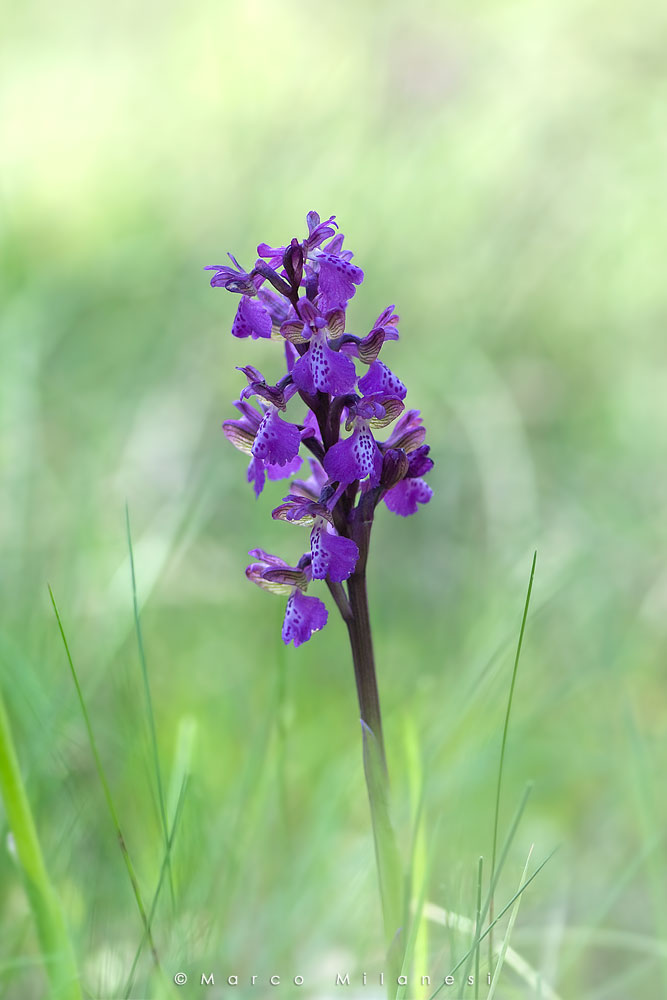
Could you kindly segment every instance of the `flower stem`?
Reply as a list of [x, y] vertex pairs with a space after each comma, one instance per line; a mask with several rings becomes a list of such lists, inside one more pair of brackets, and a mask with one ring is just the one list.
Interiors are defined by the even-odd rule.
[[356, 572], [348, 579], [348, 590], [351, 614], [346, 622], [350, 639], [361, 719], [374, 735], [382, 763], [386, 773], [386, 760], [379, 698], [370, 625], [365, 570], [360, 573]]
[[370, 808], [387, 951], [388, 973], [387, 989], [389, 998], [395, 996], [397, 979], [402, 967], [404, 944], [406, 936], [403, 932], [404, 910], [402, 866], [390, 814], [389, 783], [369, 614], [365, 570], [365, 559], [368, 539], [366, 539], [356, 572], [348, 579], [348, 587], [350, 614], [345, 619], [349, 633], [362, 726], [364, 767]]
[[5, 805], [9, 827], [13, 836], [19, 861], [25, 878], [26, 889], [35, 920], [43, 959], [51, 987], [50, 996], [56, 1000], [81, 1000], [82, 996], [74, 956], [63, 913], [55, 889], [50, 880], [43, 857], [34, 820], [22, 778], [8, 718], [0, 690], [0, 790]]

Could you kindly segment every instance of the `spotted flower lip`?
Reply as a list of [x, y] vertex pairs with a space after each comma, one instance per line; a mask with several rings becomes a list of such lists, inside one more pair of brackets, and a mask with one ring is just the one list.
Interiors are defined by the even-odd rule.
[[271, 315], [262, 303], [244, 295], [239, 303], [232, 327], [232, 335], [240, 339], [249, 337], [253, 339], [270, 338], [273, 325]]
[[324, 467], [331, 480], [349, 485], [358, 480], [362, 480], [369, 476], [373, 479], [379, 479], [382, 465], [382, 454], [370, 430], [367, 420], [356, 419], [353, 434], [348, 438], [338, 442], [325, 454]]
[[297, 457], [301, 440], [301, 435], [298, 427], [281, 419], [275, 406], [269, 405], [258, 427], [252, 447], [252, 456], [267, 464], [283, 466], [292, 461]]
[[407, 392], [407, 388], [401, 380], [396, 377], [382, 361], [377, 360], [372, 362], [366, 375], [359, 380], [359, 388], [364, 394], [385, 393], [401, 400], [405, 399]]
[[279, 463], [264, 461], [260, 457], [255, 455], [253, 450], [257, 434], [264, 418], [254, 407], [243, 399], [240, 399], [234, 404], [241, 413], [241, 419], [223, 421], [223, 434], [239, 450], [250, 457], [247, 475], [248, 482], [253, 484], [256, 498], [262, 493], [267, 475], [270, 480], [286, 478], [298, 472], [302, 464], [302, 459], [297, 455], [290, 461]]
[[357, 376], [354, 364], [350, 359], [330, 348], [324, 330], [319, 330], [311, 336], [309, 350], [295, 363], [292, 373], [293, 381], [299, 389], [311, 394], [317, 391], [329, 393], [333, 395], [342, 395], [352, 392], [356, 384]]
[[311, 568], [313, 579], [324, 579], [328, 577], [335, 582], [341, 582], [349, 578], [355, 570], [359, 556], [359, 549], [354, 540], [341, 536], [328, 524], [328, 519], [321, 517], [316, 517], [310, 536], [312, 561]]
[[323, 253], [318, 257], [319, 269], [319, 280], [318, 295], [320, 308], [324, 311], [339, 308], [346, 308], [348, 301], [356, 294], [356, 287], [362, 283], [365, 274], [360, 268], [332, 253]]
[[288, 600], [282, 630], [282, 639], [287, 646], [292, 641], [296, 649], [310, 639], [314, 633], [321, 630], [326, 624], [328, 620], [328, 612], [326, 607], [320, 599], [314, 596], [307, 596], [298, 589], [294, 589]]
[[421, 477], [412, 479], [404, 479], [387, 492], [383, 498], [386, 505], [393, 513], [405, 517], [417, 513], [418, 505], [428, 503], [434, 494], [432, 490]]
[[[238, 366], [247, 383], [234, 404], [240, 415], [223, 423], [224, 436], [250, 459], [246, 477], [259, 497], [267, 481], [288, 479], [301, 471], [303, 454], [310, 452], [310, 476], [292, 481], [289, 491], [272, 511], [272, 519], [310, 530], [309, 549], [294, 567], [258, 548], [250, 553], [257, 560], [247, 568], [247, 577], [259, 586], [288, 597], [281, 638], [300, 646], [327, 623], [325, 604], [304, 592], [311, 582], [325, 580], [347, 624], [353, 608], [347, 595], [365, 569], [370, 528], [379, 504], [403, 518], [413, 514], [433, 496], [424, 478], [433, 466], [420, 411], [405, 408], [408, 388], [390, 366], [386, 346], [397, 340], [399, 319], [393, 304], [382, 310], [366, 336], [347, 332], [347, 308], [364, 280], [364, 272], [354, 261], [334, 216], [323, 219], [313, 210], [306, 215], [306, 236], [289, 238], [280, 246], [260, 242], [254, 267], [246, 272], [230, 254], [231, 265], [212, 265], [211, 285], [240, 295], [231, 331], [234, 337], [250, 340], [281, 340], [284, 346], [284, 368], [268, 377], [252, 363]], [[390, 426], [383, 441], [377, 433]]]

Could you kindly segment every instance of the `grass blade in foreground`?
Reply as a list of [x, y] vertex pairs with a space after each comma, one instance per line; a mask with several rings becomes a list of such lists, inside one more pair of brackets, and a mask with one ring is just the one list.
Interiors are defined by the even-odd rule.
[[[518, 893], [514, 902], [502, 944], [499, 953], [498, 959], [488, 994], [487, 1000], [493, 1000], [498, 986], [499, 979], [509, 946], [509, 942], [518, 913], [522, 897], [522, 893]], [[526, 877], [534, 845], [531, 845], [526, 861], [520, 882], [521, 887]]]
[[131, 884], [143, 926], [146, 933], [156, 967], [160, 967], [159, 961], [134, 867], [121, 830], [118, 817], [96, 743], [91, 724], [60, 616], [51, 587], [49, 586], [49, 593], [77, 693], [85, 724], [97, 772]]
[[43, 959], [51, 988], [50, 996], [55, 1000], [82, 1000], [74, 954], [56, 892], [50, 880], [43, 857], [33, 817], [23, 782], [2, 695], [0, 690], [0, 789], [7, 813], [9, 827], [13, 835], [21, 867], [25, 878], [26, 888], [36, 925]]
[[[490, 879], [493, 884], [496, 864], [500, 805], [502, 781], [510, 717], [514, 691], [532, 590], [536, 565], [537, 551], [535, 551], [533, 557], [521, 624], [515, 657], [504, 724], [499, 764], [494, 815], [494, 827], [492, 851]], [[493, 923], [494, 902], [492, 890], [490, 902], [490, 916]], [[492, 935], [489, 939], [489, 956], [491, 960], [493, 949]]]
[[144, 689], [151, 742], [151, 748], [157, 788], [159, 809], [164, 843], [168, 866], [168, 876], [172, 909], [175, 905], [174, 886], [168, 847], [169, 835], [162, 778], [158, 752], [156, 728], [142, 633], [137, 594], [134, 558], [130, 524], [129, 508], [126, 503], [126, 529], [130, 563], [134, 618], [136, 635]]
[[[148, 918], [148, 927], [151, 928], [157, 907], [165, 876], [167, 870], [171, 871], [171, 854], [185, 798], [188, 779], [186, 774], [182, 783], [171, 830], [168, 837], [165, 855], [161, 867], [157, 885], [153, 897]], [[144, 930], [141, 940], [137, 948], [127, 981], [124, 997], [128, 1000], [131, 991], [136, 970], [147, 935], [146, 930]]]
[[[450, 975], [454, 975], [474, 953], [479, 944], [484, 940], [551, 859], [559, 848], [556, 847], [521, 886], [486, 929], [474, 941], [471, 947], [450, 971]], [[560, 1000], [559, 996], [542, 981], [540, 975], [519, 955], [508, 947], [506, 951], [505, 960], [522, 978], [530, 984], [533, 990], [541, 989], [544, 1000]], [[424, 907], [424, 916], [433, 922], [468, 935], [474, 931], [475, 923], [467, 917], [446, 910], [432, 903], [427, 903]], [[444, 982], [430, 995], [429, 1000], [434, 1000], [445, 986]]]

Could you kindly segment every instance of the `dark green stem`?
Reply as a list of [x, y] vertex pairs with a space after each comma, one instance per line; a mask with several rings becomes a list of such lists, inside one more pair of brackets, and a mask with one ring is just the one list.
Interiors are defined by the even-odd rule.
[[338, 603], [349, 633], [362, 727], [364, 768], [370, 808], [387, 951], [388, 973], [388, 997], [395, 996], [397, 977], [402, 968], [405, 939], [402, 865], [390, 816], [389, 783], [372, 639], [366, 582], [366, 564], [368, 555], [373, 508], [365, 505], [362, 499], [355, 512], [357, 516], [351, 524], [351, 533], [359, 546], [359, 557], [356, 569], [347, 582], [348, 603]]
[[375, 738], [383, 765], [386, 772], [386, 762], [379, 696], [375, 666], [368, 605], [365, 569], [360, 572], [356, 572], [348, 579], [348, 590], [351, 615], [346, 621], [352, 652], [358, 700], [362, 722], [370, 729]]

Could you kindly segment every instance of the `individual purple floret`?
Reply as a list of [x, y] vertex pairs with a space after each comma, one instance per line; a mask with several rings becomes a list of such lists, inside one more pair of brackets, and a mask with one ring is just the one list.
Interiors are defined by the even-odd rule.
[[247, 567], [246, 574], [248, 578], [262, 588], [276, 594], [288, 596], [282, 631], [282, 639], [287, 645], [291, 640], [296, 647], [307, 641], [315, 631], [322, 629], [327, 622], [328, 614], [326, 607], [317, 597], [306, 596], [304, 592], [311, 578], [309, 557], [304, 555], [296, 567], [291, 567], [278, 557], [270, 555], [260, 549], [250, 550], [249, 555], [258, 560]]
[[[250, 404], [239, 398], [234, 404], [243, 416], [241, 420], [228, 420], [223, 423], [223, 431], [228, 440], [239, 450], [250, 456], [251, 459], [247, 476], [248, 482], [253, 483], [256, 496], [260, 495], [263, 489], [266, 475], [272, 480], [287, 478], [299, 471], [303, 461], [298, 454], [299, 442], [296, 443], [291, 460], [283, 461], [267, 461], [262, 454], [256, 454], [262, 447], [256, 448], [256, 441], [262, 424], [270, 410], [267, 406], [263, 416]], [[300, 434], [298, 428], [294, 429], [300, 442]], [[292, 441], [292, 431], [288, 429], [288, 434]], [[293, 425], [286, 425], [289, 429]]]
[[[310, 477], [294, 481], [289, 494], [273, 512], [273, 519], [310, 528], [310, 549], [295, 568], [259, 549], [250, 553], [258, 560], [247, 569], [248, 578], [265, 589], [287, 594], [288, 600], [282, 635], [286, 643], [302, 644], [326, 624], [327, 611], [320, 599], [304, 594], [309, 581], [324, 579], [349, 629], [354, 651], [357, 630], [369, 627], [357, 618], [365, 604], [365, 568], [374, 513], [381, 500], [392, 513], [407, 517], [431, 499], [432, 491], [423, 478], [433, 468], [419, 411], [405, 410], [406, 386], [380, 356], [386, 343], [398, 340], [398, 316], [393, 305], [383, 310], [367, 334], [348, 333], [347, 309], [365, 275], [355, 263], [333, 216], [323, 221], [315, 211], [307, 213], [307, 234], [278, 245], [259, 243], [254, 267], [246, 272], [230, 254], [231, 265], [212, 265], [211, 285], [241, 295], [231, 333], [240, 338], [283, 340], [283, 368], [273, 384], [252, 364], [238, 368], [248, 381], [235, 405], [241, 417], [223, 422], [226, 438], [251, 458], [247, 477], [258, 497], [267, 479], [285, 479], [301, 469], [301, 456], [309, 452]], [[287, 414], [299, 402], [302, 410], [287, 418]], [[382, 441], [377, 432], [394, 425]]]

